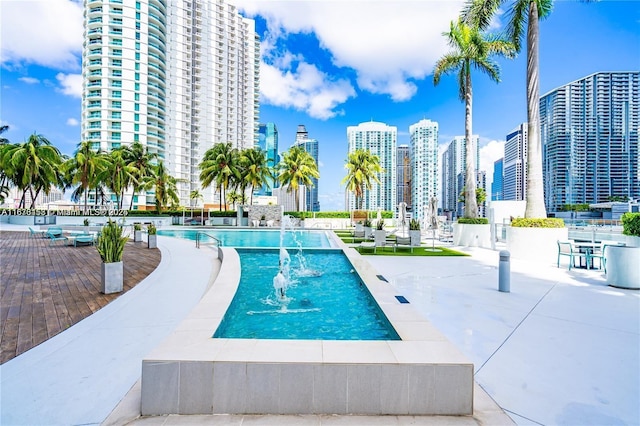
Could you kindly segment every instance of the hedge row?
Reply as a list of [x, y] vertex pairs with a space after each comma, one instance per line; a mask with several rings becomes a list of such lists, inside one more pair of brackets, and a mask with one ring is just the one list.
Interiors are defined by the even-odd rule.
[[487, 218], [465, 218], [463, 217], [458, 219], [458, 223], [461, 224], [488, 224], [489, 222]]
[[621, 219], [623, 226], [623, 234], [631, 236], [640, 236], [640, 213], [633, 213], [627, 212], [622, 215]]
[[561, 228], [565, 227], [563, 219], [559, 218], [516, 218], [511, 221], [511, 227], [524, 227], [547, 228]]

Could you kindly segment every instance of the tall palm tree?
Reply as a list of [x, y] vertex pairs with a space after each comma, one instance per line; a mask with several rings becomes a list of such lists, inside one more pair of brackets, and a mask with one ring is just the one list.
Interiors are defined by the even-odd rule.
[[295, 191], [295, 197], [296, 211], [299, 210], [299, 191], [301, 184], [308, 188], [313, 187], [312, 177], [318, 179], [320, 175], [314, 158], [300, 146], [294, 146], [285, 152], [281, 161], [277, 166], [278, 172], [278, 179], [282, 186], [287, 186], [287, 193]]
[[[542, 170], [542, 154], [540, 132], [539, 101], [539, 21], [549, 16], [553, 7], [554, 0], [469, 0], [463, 12], [463, 20], [481, 29], [487, 28], [499, 8], [505, 4], [510, 4], [510, 8], [508, 13], [509, 19], [506, 30], [507, 36], [515, 46], [516, 51], [521, 51], [521, 41], [526, 28], [527, 61], [526, 80], [528, 131], [526, 194], [525, 218], [542, 218], [547, 216], [544, 200], [544, 194]], [[594, 0], [582, 0], [588, 2]]]
[[174, 205], [179, 204], [177, 185], [178, 180], [167, 172], [162, 161], [160, 161], [156, 167], [153, 179], [155, 188], [156, 209], [160, 214], [169, 204]]
[[364, 191], [372, 188], [374, 182], [381, 183], [377, 175], [385, 171], [380, 165], [379, 157], [370, 153], [370, 151], [360, 148], [348, 154], [345, 166], [347, 170], [347, 174], [341, 183], [346, 184], [346, 189], [355, 195], [356, 209], [361, 210], [363, 206], [364, 198]]
[[[9, 130], [9, 126], [7, 125], [3, 125], [1, 126], [0, 127], [0, 134], [4, 133]], [[9, 141], [8, 139], [4, 137], [0, 137], [0, 145], [9, 143]]]
[[[16, 145], [10, 143], [8, 139], [2, 137], [0, 140], [0, 204], [3, 204], [6, 198], [9, 194], [10, 189], [9, 185], [12, 180], [10, 176], [13, 174], [14, 166], [10, 163], [11, 151], [16, 148]], [[8, 125], [0, 126], [0, 134], [8, 130]]]
[[77, 198], [81, 195], [84, 200], [84, 210], [88, 210], [88, 195], [89, 191], [94, 185], [95, 177], [108, 166], [108, 162], [105, 157], [98, 152], [92, 149], [92, 142], [88, 141], [84, 141], [79, 143], [73, 157], [64, 163], [63, 168], [68, 178], [70, 185], [79, 185], [74, 193], [73, 198]]
[[190, 199], [192, 202], [192, 207], [194, 207], [194, 203], [193, 203], [195, 200], [195, 206], [197, 206], [198, 202], [199, 201], [203, 199], [203, 197], [200, 191], [196, 189], [197, 190], [192, 190], [190, 193]]
[[131, 199], [129, 210], [133, 208], [134, 197], [143, 189], [147, 177], [152, 177], [154, 169], [153, 165], [157, 158], [158, 157], [156, 153], [150, 153], [147, 147], [143, 146], [140, 142], [134, 142], [126, 151], [126, 158], [128, 161], [129, 166], [132, 166], [131, 175], [132, 173], [132, 181], [133, 193]]
[[512, 44], [495, 36], [483, 35], [477, 27], [466, 25], [462, 20], [450, 22], [450, 31], [444, 33], [452, 50], [437, 61], [434, 70], [434, 85], [439, 84], [442, 74], [457, 73], [460, 99], [465, 102], [465, 190], [464, 217], [475, 219], [478, 215], [478, 206], [476, 200], [476, 182], [475, 157], [476, 149], [475, 142], [472, 137], [472, 105], [473, 95], [472, 90], [471, 71], [472, 67], [483, 72], [496, 82], [500, 81], [498, 65], [490, 58], [496, 55], [511, 57], [515, 54]]
[[127, 160], [127, 152], [125, 148], [118, 148], [111, 151], [108, 156], [109, 162], [105, 170], [100, 175], [100, 180], [106, 183], [107, 188], [116, 195], [116, 203], [118, 209], [122, 209], [122, 206], [124, 193], [133, 181], [134, 167], [129, 164]]
[[251, 186], [250, 204], [253, 204], [253, 192], [258, 188], [269, 182], [272, 174], [271, 169], [268, 165], [266, 154], [262, 149], [256, 147], [241, 151], [241, 157], [240, 161], [243, 166], [244, 174], [244, 179], [247, 184]]
[[219, 210], [222, 211], [222, 203], [225, 203], [225, 210], [227, 209], [226, 204], [226, 190], [230, 185], [234, 178], [238, 176], [238, 151], [232, 147], [232, 143], [218, 143], [204, 153], [205, 155], [199, 167], [201, 171], [200, 176], [201, 183], [203, 188], [208, 188], [214, 181], [218, 186], [220, 197], [220, 203]]
[[35, 208], [35, 201], [40, 192], [49, 193], [52, 185], [58, 186], [62, 185], [62, 174], [60, 170], [62, 159], [60, 151], [52, 145], [50, 141], [43, 136], [34, 133], [22, 144], [16, 146], [8, 152], [7, 164], [10, 164], [13, 184], [23, 191], [20, 207], [25, 207], [26, 194], [28, 190], [31, 197], [31, 208]]

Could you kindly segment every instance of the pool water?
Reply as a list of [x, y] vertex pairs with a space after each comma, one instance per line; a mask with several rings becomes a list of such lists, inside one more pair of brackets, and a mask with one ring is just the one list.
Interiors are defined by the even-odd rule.
[[[195, 240], [197, 232], [203, 232], [214, 236], [222, 241], [222, 245], [226, 247], [245, 247], [276, 248], [280, 248], [280, 237], [281, 233], [279, 229], [269, 230], [253, 230], [239, 229], [235, 230], [223, 229], [203, 229], [199, 230], [158, 230], [159, 235], [169, 236]], [[283, 246], [290, 248], [306, 247], [323, 248], [328, 248], [332, 246], [330, 240], [325, 231], [299, 230], [294, 231], [288, 230], [284, 232]], [[206, 236], [204, 236], [202, 241], [206, 241]]]
[[342, 251], [326, 250], [297, 251], [289, 250], [291, 260], [290, 269], [290, 283], [283, 301], [276, 296], [272, 280], [278, 272], [279, 250], [255, 250], [239, 249], [242, 274], [237, 292], [220, 325], [213, 337], [230, 338], [355, 340], [401, 340], [380, 309]]

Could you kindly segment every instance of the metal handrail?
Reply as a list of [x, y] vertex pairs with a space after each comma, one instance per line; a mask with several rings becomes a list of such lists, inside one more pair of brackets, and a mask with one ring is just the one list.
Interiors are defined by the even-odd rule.
[[222, 246], [222, 241], [218, 238], [206, 232], [202, 231], [198, 231], [196, 234], [196, 248], [200, 248], [200, 245], [201, 235], [205, 235], [215, 241], [218, 247]]

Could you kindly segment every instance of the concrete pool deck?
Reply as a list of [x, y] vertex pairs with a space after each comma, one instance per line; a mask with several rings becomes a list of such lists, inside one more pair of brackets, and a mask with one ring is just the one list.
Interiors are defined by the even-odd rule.
[[[554, 266], [512, 261], [511, 293], [497, 292], [497, 251], [470, 249], [472, 258], [365, 257], [412, 305], [474, 363], [476, 385], [474, 407], [480, 416], [483, 407], [488, 409], [485, 417], [450, 417], [268, 416], [169, 416], [138, 419], [132, 424], [439, 424], [477, 424], [482, 418], [484, 424], [506, 424], [510, 419], [500, 415], [482, 388], [519, 424], [640, 424], [640, 411], [637, 402], [640, 398], [640, 292], [608, 288], [601, 272], [559, 269]], [[160, 238], [160, 247], [168, 262], [152, 275], [146, 290], [124, 296], [113, 313], [115, 322], [125, 304], [140, 323], [126, 327], [116, 321], [108, 331], [105, 317], [95, 321], [100, 311], [77, 325], [0, 367], [2, 424], [101, 424], [114, 407], [126, 411], [120, 401], [140, 376], [141, 359], [183, 319], [191, 307], [180, 306], [181, 311], [157, 322], [149, 319], [147, 302], [157, 293], [171, 292], [165, 303], [189, 290], [175, 285], [187, 283], [202, 272], [208, 250], [197, 251], [192, 244], [177, 242], [167, 243]], [[206, 282], [192, 295], [185, 295], [185, 305], [195, 305], [207, 286]], [[160, 332], [152, 344], [147, 336], [156, 331]], [[161, 313], [168, 307], [159, 302], [155, 306]], [[125, 343], [125, 335], [134, 335], [130, 343]], [[111, 417], [115, 424], [124, 424], [123, 420]], [[148, 349], [135, 347], [144, 343]]]

